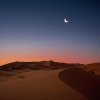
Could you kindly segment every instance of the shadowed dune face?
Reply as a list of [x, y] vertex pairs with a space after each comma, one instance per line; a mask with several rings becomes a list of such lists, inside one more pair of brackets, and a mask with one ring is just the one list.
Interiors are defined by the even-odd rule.
[[98, 81], [95, 77], [95, 76], [86, 72], [79, 68], [70, 68], [68, 69], [67, 69], [63, 71], [59, 74], [60, 79], [63, 81], [64, 81], [65, 84], [68, 85], [73, 89], [77, 91], [88, 98], [90, 99], [88, 100], [100, 100], [100, 80]]

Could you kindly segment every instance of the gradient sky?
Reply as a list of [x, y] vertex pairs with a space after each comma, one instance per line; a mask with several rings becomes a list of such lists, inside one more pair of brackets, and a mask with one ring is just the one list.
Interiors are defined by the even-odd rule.
[[[83, 63], [100, 62], [100, 4], [99, 0], [0, 0], [0, 64], [2, 64], [14, 61], [27, 61], [48, 60], [54, 60], [64, 62], [70, 62], [77, 63], [75, 62]], [[64, 23], [64, 17], [65, 19], [66, 17], [69, 22], [68, 24]]]

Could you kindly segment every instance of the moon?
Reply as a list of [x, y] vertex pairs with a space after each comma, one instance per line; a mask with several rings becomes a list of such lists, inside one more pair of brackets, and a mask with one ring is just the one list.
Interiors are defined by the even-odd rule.
[[70, 22], [65, 18], [64, 21], [66, 23]]

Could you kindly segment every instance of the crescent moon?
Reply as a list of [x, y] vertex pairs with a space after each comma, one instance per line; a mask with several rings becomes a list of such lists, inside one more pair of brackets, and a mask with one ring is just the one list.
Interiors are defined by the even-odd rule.
[[64, 22], [67, 23], [68, 23], [68, 19], [67, 21], [65, 17]]

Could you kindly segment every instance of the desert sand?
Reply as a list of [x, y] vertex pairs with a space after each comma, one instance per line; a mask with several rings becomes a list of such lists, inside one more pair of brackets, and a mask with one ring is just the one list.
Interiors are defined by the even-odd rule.
[[94, 74], [99, 75], [100, 75], [100, 63], [93, 63], [85, 65], [81, 68], [84, 70], [88, 72], [94, 72]]
[[[10, 80], [2, 82], [0, 84], [0, 100], [88, 100], [85, 96], [75, 90], [70, 86], [64, 83], [59, 77], [59, 73], [63, 71], [65, 69], [57, 69], [55, 70], [39, 70], [27, 72], [22, 73], [18, 76], [14, 76], [8, 79]], [[78, 81], [77, 84], [79, 84]]]
[[[72, 64], [72, 66], [69, 64], [60, 63], [51, 61], [51, 62], [52, 63], [43, 62], [37, 63], [38, 66], [35, 66], [32, 61], [32, 63], [22, 62], [23, 63], [17, 62], [11, 63], [3, 66], [0, 71], [0, 100], [100, 100], [100, 63], [96, 63], [84, 65], [77, 66]], [[51, 63], [53, 64], [52, 65], [54, 66], [51, 66]]]

